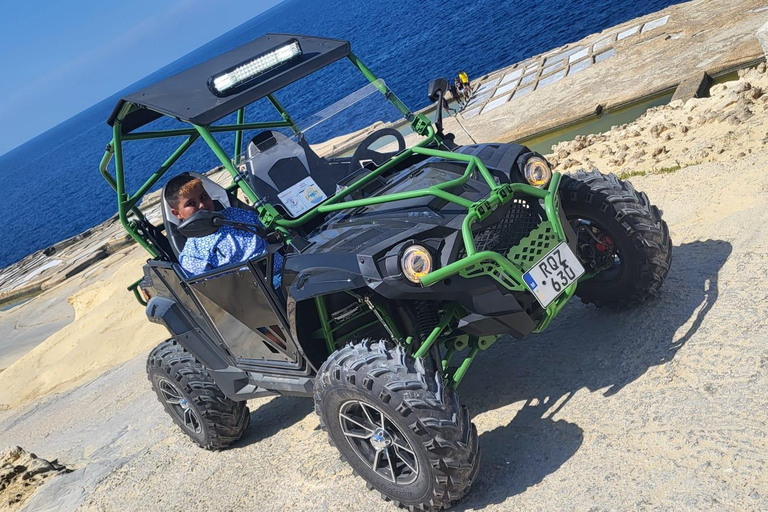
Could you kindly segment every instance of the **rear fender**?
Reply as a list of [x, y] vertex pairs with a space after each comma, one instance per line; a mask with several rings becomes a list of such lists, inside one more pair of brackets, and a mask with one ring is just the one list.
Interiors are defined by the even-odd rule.
[[214, 345], [201, 330], [196, 328], [186, 317], [183, 311], [174, 300], [163, 297], [152, 297], [146, 306], [146, 313], [150, 322], [164, 325], [171, 335], [200, 362], [209, 369], [223, 369], [230, 365], [228, 360], [213, 347]]
[[229, 364], [227, 358], [216, 349], [214, 344], [200, 329], [194, 328], [177, 303], [170, 299], [162, 297], [152, 297], [147, 305], [146, 313], [150, 322], [164, 325], [174, 339], [196, 358], [211, 374], [216, 384], [227, 397], [234, 400], [243, 400], [257, 396], [261, 396], [254, 385], [250, 383], [247, 373]]

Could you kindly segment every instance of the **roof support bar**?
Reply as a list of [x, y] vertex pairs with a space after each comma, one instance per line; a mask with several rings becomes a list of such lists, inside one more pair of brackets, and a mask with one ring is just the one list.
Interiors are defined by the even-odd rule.
[[271, 103], [281, 116], [285, 122], [290, 123], [290, 127], [295, 134], [299, 134], [301, 130], [296, 124], [295, 122], [274, 95], [275, 94], [269, 94], [267, 97]]
[[[237, 167], [240, 163], [240, 159], [242, 151], [242, 139], [243, 131], [244, 130], [240, 129], [235, 132], [235, 143], [233, 159]], [[237, 119], [236, 121], [237, 125], [243, 125], [244, 123], [245, 107], [238, 109], [237, 114]]]
[[[209, 126], [208, 131], [212, 133], [254, 130], [260, 130], [274, 128], [292, 127], [290, 122], [284, 121], [236, 124], [219, 125]], [[121, 140], [138, 140], [179, 136], [187, 136], [198, 133], [193, 127], [188, 129], [162, 130], [158, 131], [138, 132], [123, 135]]]
[[[158, 254], [154, 247], [137, 232], [134, 225], [128, 220], [128, 212], [130, 208], [127, 208], [128, 201], [128, 197], [125, 190], [122, 139], [122, 120], [130, 104], [126, 104], [115, 121], [113, 127], [113, 142], [115, 162], [115, 181], [118, 200], [118, 213], [121, 223], [129, 234], [146, 250], [154, 257], [158, 257]], [[141, 212], [136, 212], [141, 216]]]
[[126, 205], [127, 208], [133, 208], [137, 203], [150, 189], [188, 149], [199, 137], [199, 134], [193, 134], [188, 137], [169, 157], [156, 172], [152, 174], [148, 180], [131, 196]]
[[[213, 136], [209, 127], [198, 125], [193, 125], [203, 139], [208, 145], [222, 164], [227, 170], [248, 199], [254, 203], [254, 207], [257, 211], [260, 219], [266, 228], [270, 228], [281, 216], [271, 204], [265, 202], [259, 201], [259, 198], [248, 185], [245, 180], [240, 179], [240, 173], [224, 150]], [[287, 230], [278, 226], [276, 229], [278, 229], [288, 235]]]

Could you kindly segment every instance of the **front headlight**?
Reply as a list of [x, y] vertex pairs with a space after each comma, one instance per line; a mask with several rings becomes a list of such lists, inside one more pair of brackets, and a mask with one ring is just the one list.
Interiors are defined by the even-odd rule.
[[543, 188], [548, 185], [552, 177], [552, 172], [547, 162], [542, 158], [537, 156], [533, 156], [526, 161], [524, 169], [524, 175], [529, 184], [539, 188]]
[[432, 257], [428, 250], [419, 245], [412, 245], [404, 251], [401, 261], [402, 272], [408, 280], [414, 283], [419, 283], [422, 277], [423, 277], [432, 271]]

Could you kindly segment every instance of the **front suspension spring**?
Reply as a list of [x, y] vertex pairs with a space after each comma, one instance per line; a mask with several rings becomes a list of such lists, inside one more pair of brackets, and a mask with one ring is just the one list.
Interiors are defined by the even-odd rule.
[[439, 319], [437, 305], [434, 301], [416, 301], [414, 308], [418, 327], [419, 341], [422, 342], [427, 339], [427, 338], [434, 328], [438, 325]]

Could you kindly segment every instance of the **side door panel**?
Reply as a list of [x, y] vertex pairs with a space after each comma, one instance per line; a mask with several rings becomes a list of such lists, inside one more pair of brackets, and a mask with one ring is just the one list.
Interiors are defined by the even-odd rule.
[[192, 278], [187, 281], [191, 289], [210, 318], [224, 342], [234, 357], [245, 362], [279, 361], [289, 363], [298, 363], [301, 357], [293, 341], [288, 334], [288, 330], [282, 315], [277, 314], [269, 301], [260, 278], [253, 273], [249, 267], [243, 267], [236, 269], [221, 269]]

